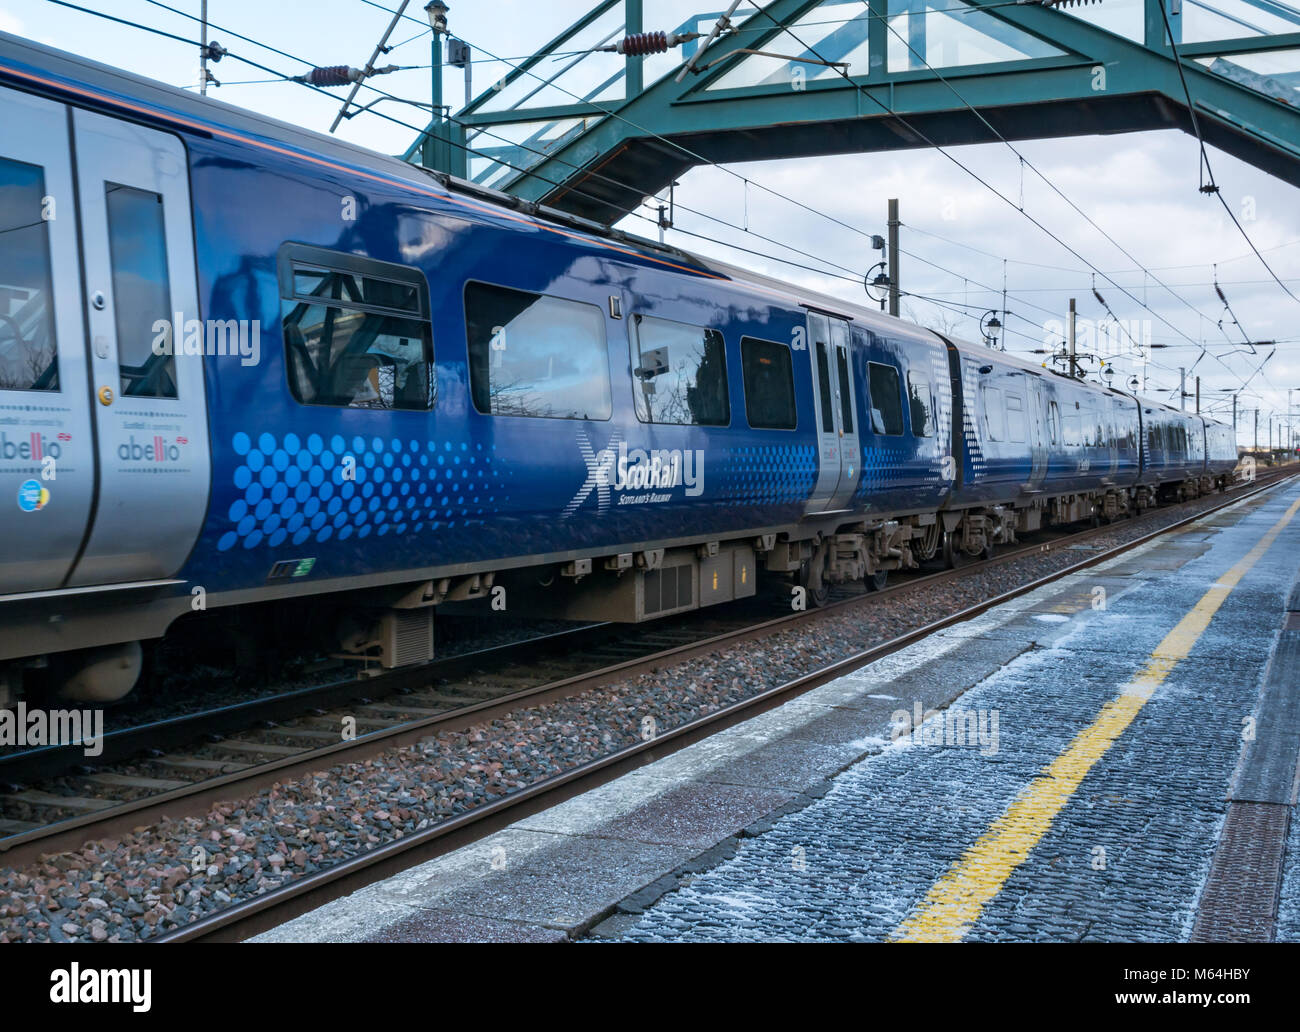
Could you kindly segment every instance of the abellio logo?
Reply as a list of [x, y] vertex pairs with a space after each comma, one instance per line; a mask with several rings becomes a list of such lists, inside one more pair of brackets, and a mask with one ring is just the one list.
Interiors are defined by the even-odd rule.
[[12, 438], [0, 430], [0, 460], [39, 462], [46, 458], [59, 459], [62, 454], [62, 446], [59, 442], [70, 440], [70, 435], [60, 433], [56, 439], [43, 436], [40, 432], [33, 431], [24, 437]]
[[175, 442], [168, 442], [161, 435], [156, 435], [144, 443], [138, 442], [133, 434], [118, 447], [118, 457], [123, 461], [138, 462], [142, 461], [160, 463], [181, 461], [181, 444], [186, 442], [184, 438], [177, 438]]

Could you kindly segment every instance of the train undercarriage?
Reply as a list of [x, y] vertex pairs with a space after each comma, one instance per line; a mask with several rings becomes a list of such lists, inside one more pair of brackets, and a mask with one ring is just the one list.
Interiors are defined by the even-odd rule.
[[[150, 614], [155, 631], [133, 641], [108, 641], [0, 664], [0, 707], [33, 693], [73, 702], [106, 704], [126, 697], [146, 670], [157, 644], [190, 634], [196, 651], [220, 641], [218, 650], [243, 668], [284, 653], [285, 641], [305, 644], [334, 659], [353, 661], [361, 674], [426, 662], [434, 657], [434, 613], [509, 614], [557, 619], [638, 623], [754, 596], [763, 580], [786, 583], [794, 609], [823, 606], [833, 586], [861, 583], [869, 590], [882, 590], [892, 570], [910, 570], [935, 560], [951, 568], [992, 558], [995, 548], [1044, 528], [1121, 520], [1162, 504], [1187, 500], [1230, 486], [1230, 475], [1192, 480], [1027, 498], [1020, 502], [948, 511], [909, 513], [844, 522], [812, 516], [796, 530], [624, 552], [519, 569], [477, 572], [356, 592], [283, 599], [269, 603], [214, 608], [210, 613]], [[78, 618], [86, 627], [103, 618], [88, 611]], [[72, 620], [65, 629], [75, 635], [79, 624]]]

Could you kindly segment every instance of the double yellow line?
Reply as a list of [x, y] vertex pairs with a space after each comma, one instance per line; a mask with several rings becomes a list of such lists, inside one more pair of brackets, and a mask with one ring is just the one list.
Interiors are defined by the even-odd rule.
[[1092, 724], [1078, 734], [1067, 749], [1041, 771], [1043, 775], [1024, 788], [1007, 809], [931, 889], [912, 915], [893, 932], [892, 941], [959, 941], [1019, 865], [1025, 861], [1077, 789], [1082, 780], [1130, 724], [1179, 661], [1186, 658], [1232, 590], [1266, 552], [1300, 509], [1298, 499], [1249, 552], [1216, 582], [1157, 646], [1140, 672], [1124, 688], [1117, 697], [1108, 701]]

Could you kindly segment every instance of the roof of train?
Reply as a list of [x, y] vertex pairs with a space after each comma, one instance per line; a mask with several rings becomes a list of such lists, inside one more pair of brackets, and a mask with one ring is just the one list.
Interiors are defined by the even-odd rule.
[[[446, 192], [470, 194], [501, 207], [504, 212], [522, 212], [539, 221], [575, 228], [597, 240], [613, 238], [625, 246], [640, 250], [649, 260], [664, 254], [741, 285], [751, 284], [790, 298], [793, 303], [849, 318], [876, 331], [931, 341], [943, 340], [936, 332], [857, 303], [803, 288], [754, 271], [616, 230], [542, 206], [522, 203], [511, 196], [411, 164], [402, 160], [206, 96], [201, 96], [167, 84], [0, 31], [0, 73], [8, 72], [12, 78], [59, 89], [61, 84], [26, 75], [2, 59], [46, 70], [63, 79], [156, 105], [156, 114], [201, 130], [204, 122], [270, 138], [305, 150], [409, 181], [413, 174], [441, 185]], [[1060, 375], [1019, 357], [953, 338], [951, 343], [967, 355], [985, 354], [999, 363], [1016, 366], [1038, 376]], [[1166, 404], [1093, 383], [1089, 387], [1118, 397], [1136, 399], [1144, 408], [1156, 407], [1187, 416], [1193, 416]], [[112, 104], [111, 98], [87, 97]]]

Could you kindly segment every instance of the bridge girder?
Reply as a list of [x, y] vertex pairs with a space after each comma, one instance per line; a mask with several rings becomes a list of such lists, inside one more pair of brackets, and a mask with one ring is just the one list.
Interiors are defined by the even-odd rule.
[[[466, 175], [466, 139], [489, 141], [493, 134], [532, 124], [578, 119], [590, 121], [538, 157], [542, 147], [499, 149], [532, 166], [496, 184], [510, 193], [610, 225], [697, 164], [814, 156], [990, 142], [1128, 132], [1165, 128], [1192, 131], [1192, 119], [1156, 0], [1146, 0], [1145, 39], [1140, 43], [1061, 12], [1035, 5], [997, 6], [1003, 0], [966, 0], [986, 22], [1057, 51], [1055, 55], [934, 70], [925, 67], [891, 71], [885, 58], [890, 43], [884, 12], [895, 18], [901, 0], [872, 0], [866, 27], [870, 69], [849, 81], [839, 74], [794, 85], [787, 80], [731, 89], [709, 88], [752, 52], [782, 38], [782, 30], [818, 7], [822, 0], [772, 0], [756, 18], [770, 18], [769, 33], [724, 36], [699, 56], [704, 72], [677, 83], [671, 74], [641, 89], [636, 59], [628, 59], [626, 100], [486, 110], [491, 90], [443, 128], [452, 134], [452, 173]], [[1277, 99], [1206, 67], [1198, 58], [1229, 54], [1300, 49], [1300, 32], [1180, 45], [1182, 66], [1206, 141], [1292, 184], [1300, 185], [1300, 95], [1292, 102]], [[640, 2], [627, 0], [627, 32], [640, 30]], [[513, 77], [530, 74], [537, 60], [569, 38], [562, 35]], [[614, 5], [606, 0], [588, 18]]]

